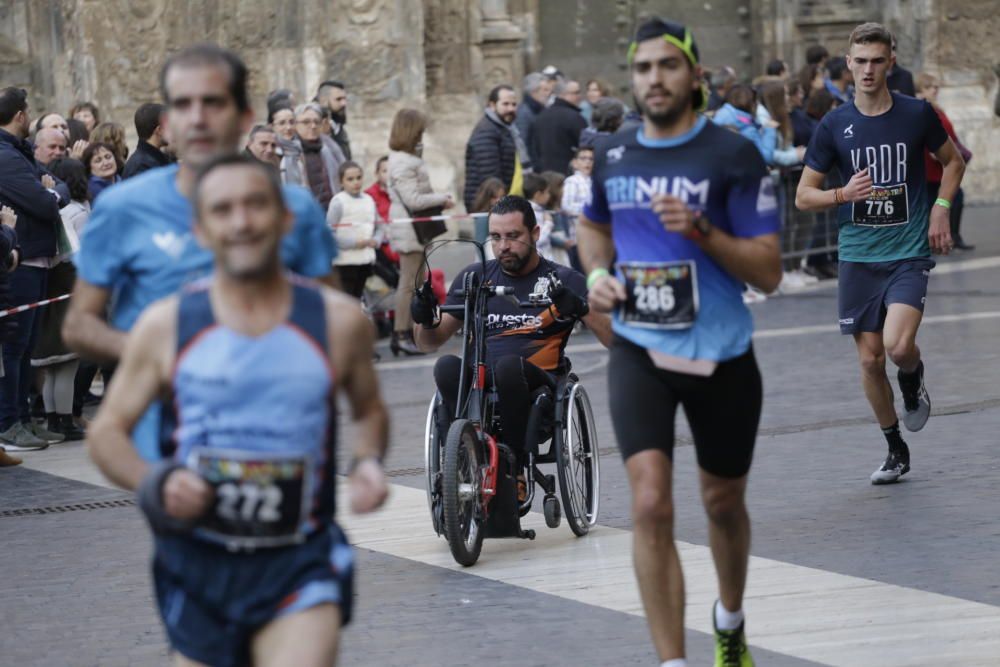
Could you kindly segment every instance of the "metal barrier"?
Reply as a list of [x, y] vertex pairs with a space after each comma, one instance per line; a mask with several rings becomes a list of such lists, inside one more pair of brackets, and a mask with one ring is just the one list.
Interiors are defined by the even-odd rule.
[[[798, 210], [795, 206], [795, 194], [803, 170], [801, 166], [781, 169], [777, 189], [782, 222], [781, 245], [782, 258], [789, 267], [798, 266], [804, 257], [809, 264], [814, 262], [823, 263], [833, 260], [837, 249], [838, 235], [838, 211], [836, 207], [818, 212], [806, 212]], [[825, 189], [840, 187], [839, 176], [831, 172], [824, 184]]]

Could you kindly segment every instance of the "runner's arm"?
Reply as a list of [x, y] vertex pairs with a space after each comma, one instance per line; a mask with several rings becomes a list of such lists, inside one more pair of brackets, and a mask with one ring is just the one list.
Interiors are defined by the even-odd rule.
[[938, 197], [950, 202], [954, 200], [960, 186], [966, 167], [965, 162], [953, 141], [949, 137], [933, 155], [942, 164], [943, 172]]
[[104, 319], [110, 295], [109, 290], [92, 284], [78, 277], [74, 288], [73, 295], [62, 328], [62, 335], [67, 346], [84, 357], [98, 361], [116, 361], [122, 356], [126, 341], [127, 334], [110, 326]]
[[609, 349], [613, 337], [611, 325], [611, 319], [607, 314], [596, 311], [592, 309], [582, 320], [587, 327], [592, 331], [602, 345]]
[[168, 382], [176, 335], [175, 331], [176, 301], [171, 300], [152, 305], [138, 321], [131, 336], [127, 338], [121, 359], [107, 393], [93, 422], [87, 430], [87, 444], [90, 455], [100, 470], [114, 483], [129, 490], [135, 490], [148, 472], [148, 467], [138, 454], [130, 435], [144, 413]]
[[577, 244], [579, 257], [585, 272], [588, 276], [588, 299], [592, 311], [603, 313], [611, 312], [615, 305], [626, 298], [624, 285], [610, 273], [590, 279], [592, 272], [599, 269], [610, 271], [615, 255], [615, 249], [610, 225], [597, 223], [582, 214], [577, 229]]
[[588, 275], [594, 270], [600, 268], [610, 270], [615, 252], [610, 225], [596, 223], [581, 214], [578, 220], [577, 233], [577, 245], [579, 258], [584, 269], [584, 274]]
[[419, 348], [423, 351], [428, 352], [433, 352], [446, 342], [458, 331], [462, 324], [461, 320], [448, 313], [442, 313], [440, 324], [434, 328], [426, 328], [419, 324], [414, 323], [414, 340]]
[[777, 234], [766, 234], [749, 238], [741, 238], [733, 236], [718, 228], [713, 228], [707, 238], [695, 242], [729, 273], [742, 281], [769, 293], [776, 290], [782, 278], [780, 252], [780, 241]]
[[803, 170], [796, 192], [795, 204], [798, 209], [804, 211], [817, 211], [826, 209], [837, 205], [835, 190], [823, 190], [822, 186], [826, 175], [807, 166]]

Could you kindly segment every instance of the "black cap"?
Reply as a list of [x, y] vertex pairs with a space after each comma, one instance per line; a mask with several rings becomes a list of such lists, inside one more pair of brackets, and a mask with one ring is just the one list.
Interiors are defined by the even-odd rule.
[[692, 65], [699, 65], [699, 52], [694, 40], [693, 35], [688, 28], [681, 24], [655, 17], [647, 20], [638, 26], [633, 40], [629, 47], [628, 60], [631, 63], [640, 42], [661, 37], [681, 50], [688, 58]]

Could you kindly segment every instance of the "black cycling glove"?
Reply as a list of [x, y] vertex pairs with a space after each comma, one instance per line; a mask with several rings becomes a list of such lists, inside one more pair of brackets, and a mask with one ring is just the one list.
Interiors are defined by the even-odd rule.
[[548, 296], [552, 303], [557, 309], [561, 317], [566, 318], [575, 318], [579, 319], [585, 317], [589, 312], [589, 305], [585, 298], [577, 295], [565, 286], [563, 282], [559, 280], [554, 272], [549, 274], [550, 286]]
[[422, 286], [415, 291], [410, 305], [410, 309], [412, 320], [426, 328], [435, 328], [440, 322], [440, 308], [436, 296], [433, 291], [430, 280], [426, 280]]

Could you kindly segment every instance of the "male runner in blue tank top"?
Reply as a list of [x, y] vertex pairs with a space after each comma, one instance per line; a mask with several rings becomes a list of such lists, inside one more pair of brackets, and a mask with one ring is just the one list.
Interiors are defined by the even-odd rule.
[[[143, 309], [156, 300], [174, 293], [184, 285], [211, 272], [212, 253], [196, 244], [192, 233], [193, 215], [189, 198], [197, 169], [215, 156], [237, 153], [240, 138], [254, 122], [247, 91], [248, 70], [237, 54], [209, 43], [183, 49], [166, 60], [160, 75], [160, 90], [167, 108], [164, 123], [181, 164], [154, 169], [103, 192], [84, 231], [78, 256], [79, 275], [63, 330], [67, 344], [86, 357], [100, 361], [118, 361], [126, 338]], [[331, 273], [336, 248], [323, 211], [307, 190], [298, 186], [285, 186], [282, 191], [288, 207], [294, 214], [294, 226], [282, 243], [282, 258], [288, 268], [306, 277], [321, 278]], [[148, 460], [160, 459], [158, 410], [153, 407], [140, 423], [134, 437], [142, 455]]]
[[[339, 628], [350, 619], [353, 555], [335, 521], [335, 398], [343, 391], [357, 423], [350, 483], [352, 510], [363, 513], [379, 507], [388, 493], [381, 463], [386, 447], [388, 420], [372, 362], [373, 331], [355, 299], [284, 272], [278, 249], [293, 220], [283, 200], [278, 173], [249, 157], [233, 155], [205, 164], [192, 190], [198, 240], [214, 254], [214, 275], [146, 309], [127, 339], [120, 364], [88, 436], [92, 457], [113, 482], [136, 492], [155, 535], [153, 575], [159, 609], [179, 665], [287, 665], [325, 667], [335, 663]], [[169, 457], [152, 466], [140, 457], [129, 434], [142, 415], [156, 399], [167, 400], [173, 431], [163, 448]]]
[[590, 307], [615, 314], [608, 375], [612, 418], [631, 486], [636, 575], [654, 643], [664, 666], [685, 667], [683, 574], [673, 538], [672, 460], [676, 408], [683, 406], [694, 437], [703, 498], [720, 591], [714, 610], [717, 667], [747, 667], [753, 664], [745, 639], [742, 607], [750, 545], [750, 525], [744, 498], [761, 408], [762, 384], [751, 346], [752, 318], [741, 298], [744, 282], [771, 292], [781, 279], [777, 203], [765, 164], [753, 143], [697, 114], [707, 100], [693, 36], [684, 26], [653, 18], [640, 26], [629, 52], [633, 94], [644, 118], [641, 127], [628, 127], [597, 143], [591, 203], [585, 206], [579, 230], [580, 257], [587, 269]]
[[[842, 335], [853, 335], [858, 352], [864, 391], [887, 441], [889, 452], [882, 465], [869, 477], [873, 484], [893, 483], [910, 470], [910, 452], [900, 433], [892, 388], [885, 371], [886, 354], [896, 365], [904, 406], [903, 424], [911, 431], [923, 429], [932, 407], [924, 383], [924, 366], [915, 339], [922, 318], [930, 270], [935, 266], [930, 252], [948, 254], [952, 248], [948, 210], [961, 182], [965, 164], [929, 102], [888, 91], [887, 73], [895, 63], [890, 32], [878, 23], [865, 23], [851, 33], [847, 61], [856, 81], [856, 98], [824, 116], [808, 148], [795, 202], [801, 210], [820, 210], [839, 205], [839, 322]], [[939, 196], [928, 212], [923, 154], [927, 148], [944, 166]], [[847, 185], [830, 190], [822, 189], [825, 174], [836, 166]]]

